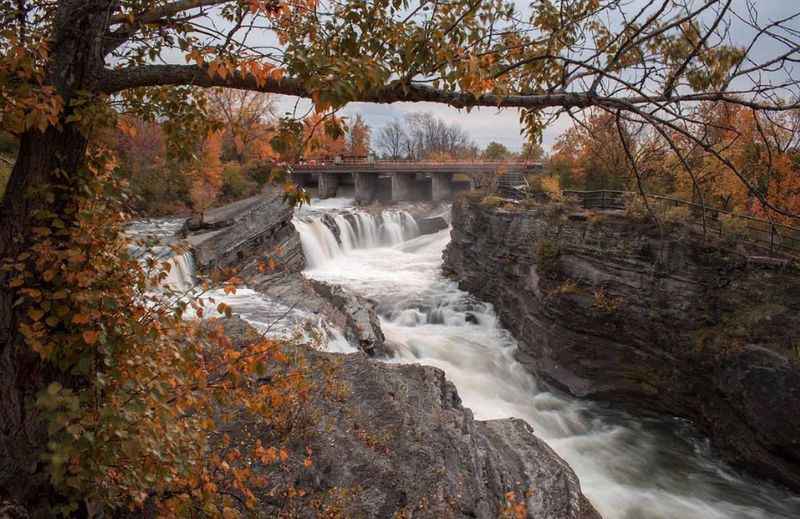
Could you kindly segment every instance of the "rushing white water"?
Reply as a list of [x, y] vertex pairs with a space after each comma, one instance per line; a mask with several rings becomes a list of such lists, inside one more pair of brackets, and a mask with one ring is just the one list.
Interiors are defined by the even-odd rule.
[[[131, 253], [142, 261], [149, 257], [169, 262], [171, 266], [167, 276], [160, 284], [160, 289], [169, 288], [180, 298], [191, 298], [202, 304], [204, 317], [218, 317], [217, 303], [226, 303], [236, 315], [271, 337], [318, 343], [329, 351], [348, 353], [356, 351], [344, 337], [342, 333], [319, 316], [275, 300], [247, 287], [240, 287], [233, 294], [217, 288], [203, 293], [197, 285], [197, 275], [193, 254], [189, 251], [178, 254], [168, 245], [177, 242], [177, 234], [185, 222], [180, 219], [153, 219], [137, 221], [128, 226], [127, 232], [135, 239], [146, 244], [132, 246]], [[303, 236], [318, 236], [312, 231], [320, 226], [313, 221]], [[190, 306], [184, 314], [187, 319], [196, 318], [196, 312]], [[338, 250], [335, 238], [331, 235], [332, 247]], [[315, 246], [316, 241], [310, 241], [308, 247]], [[323, 255], [330, 255], [333, 248]]]
[[[783, 490], [740, 474], [713, 457], [705, 440], [697, 436], [689, 424], [679, 419], [641, 419], [601, 405], [580, 401], [542, 389], [513, 356], [518, 344], [499, 324], [491, 305], [477, 300], [440, 275], [441, 254], [449, 239], [449, 230], [421, 237], [402, 217], [375, 238], [369, 226], [355, 223], [362, 220], [344, 215], [333, 217], [343, 245], [333, 247], [328, 235], [317, 227], [311, 211], [297, 225], [309, 265], [308, 276], [338, 284], [378, 301], [382, 325], [388, 340], [399, 348], [394, 362], [416, 362], [440, 367], [457, 387], [465, 405], [471, 408], [478, 419], [517, 417], [525, 419], [577, 471], [584, 492], [606, 519], [740, 518], [745, 519], [800, 518], [800, 499]], [[342, 210], [348, 202], [328, 202], [331, 207]]]
[[335, 213], [330, 221], [336, 228], [336, 234], [318, 213], [307, 209], [292, 221], [299, 233], [304, 254], [309, 268], [317, 268], [332, 259], [359, 249], [368, 249], [384, 246], [393, 246], [419, 235], [419, 228], [414, 219], [408, 212], [400, 210], [387, 210], [378, 215], [357, 211]]
[[181, 254], [172, 256], [169, 260], [171, 265], [170, 270], [162, 285], [167, 285], [174, 290], [180, 293], [184, 293], [190, 290], [195, 284], [195, 268], [194, 259], [191, 253], [186, 252]]
[[168, 288], [178, 293], [184, 293], [192, 289], [195, 284], [195, 268], [193, 256], [190, 252], [176, 254], [171, 245], [177, 242], [178, 234], [185, 224], [185, 219], [177, 218], [160, 218], [156, 219], [146, 219], [135, 221], [128, 225], [126, 231], [137, 243], [132, 245], [130, 251], [132, 255], [142, 261], [148, 258], [154, 258], [161, 262], [167, 261], [170, 265], [170, 269], [166, 277], [161, 283], [162, 288]]

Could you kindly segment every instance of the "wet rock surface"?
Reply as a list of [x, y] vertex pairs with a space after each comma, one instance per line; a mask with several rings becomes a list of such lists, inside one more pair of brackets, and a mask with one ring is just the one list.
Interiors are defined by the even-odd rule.
[[[320, 503], [333, 503], [345, 517], [384, 518], [393, 517], [497, 519], [508, 505], [508, 492], [526, 504], [529, 519], [596, 519], [600, 517], [581, 492], [577, 477], [565, 462], [535, 436], [525, 422], [515, 419], [476, 421], [468, 409], [463, 408], [455, 388], [437, 368], [414, 365], [392, 365], [376, 362], [361, 354], [334, 354], [309, 350], [303, 352], [318, 393], [309, 412], [312, 419], [296, 441], [288, 441], [289, 463], [277, 473], [268, 467], [253, 466], [274, 481], [288, 481], [305, 494], [295, 499], [292, 507], [300, 517], [315, 517]], [[270, 429], [254, 424], [232, 423], [227, 429], [234, 442], [268, 437]], [[242, 347], [246, 347], [248, 326], [235, 318], [225, 321], [226, 333]], [[286, 504], [267, 494], [258, 496], [260, 511], [270, 516]], [[313, 465], [303, 465], [309, 448]]]
[[333, 307], [327, 314], [344, 331], [345, 337], [351, 344], [355, 344], [362, 351], [371, 356], [387, 356], [389, 352], [386, 347], [385, 340], [375, 308], [375, 303], [364, 298], [351, 293], [339, 286], [315, 280], [309, 280], [310, 284], [314, 291]]
[[569, 206], [485, 207], [476, 199], [461, 197], [453, 206], [453, 239], [445, 253], [445, 272], [459, 280], [460, 287], [494, 304], [503, 323], [521, 343], [517, 359], [540, 378], [576, 396], [618, 402], [633, 410], [653, 411], [690, 418], [707, 434], [726, 459], [800, 491], [800, 367], [797, 356], [796, 330], [800, 329], [800, 273], [790, 265], [748, 261], [748, 252], [731, 245], [727, 249], [704, 242], [687, 230], [672, 228], [662, 235], [654, 225], [632, 221], [621, 214], [591, 214]]

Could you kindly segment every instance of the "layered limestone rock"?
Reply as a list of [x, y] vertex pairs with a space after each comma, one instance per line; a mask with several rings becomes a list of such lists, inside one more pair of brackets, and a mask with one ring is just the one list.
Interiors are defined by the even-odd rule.
[[387, 356], [389, 352], [386, 348], [384, 335], [373, 302], [349, 292], [339, 286], [315, 280], [309, 280], [314, 291], [324, 300], [330, 303], [332, 309], [323, 310], [330, 321], [344, 331], [345, 338], [364, 352], [371, 356]]
[[219, 268], [238, 267], [244, 275], [257, 272], [259, 262], [273, 265], [279, 270], [289, 272], [300, 272], [305, 266], [299, 236], [291, 222], [293, 215], [293, 209], [283, 201], [283, 193], [279, 190], [274, 190], [241, 201], [208, 211], [205, 216], [206, 227], [214, 230], [191, 235], [186, 238], [192, 248], [198, 268], [209, 271]]
[[[315, 516], [310, 510], [324, 508], [326, 502], [336, 506], [342, 517], [383, 518], [395, 517], [496, 519], [515, 501], [526, 505], [526, 517], [540, 519], [600, 519], [582, 492], [574, 472], [545, 443], [535, 437], [526, 422], [514, 419], [478, 421], [462, 406], [455, 388], [437, 368], [414, 365], [390, 365], [372, 361], [362, 354], [335, 354], [306, 350], [304, 355], [318, 395], [313, 397], [308, 420], [297, 441], [287, 441], [290, 463], [283, 467], [261, 466], [255, 459], [251, 468], [273, 481], [285, 481], [299, 491], [291, 506], [300, 517]], [[232, 423], [228, 431], [234, 443], [270, 436], [267, 426]], [[269, 517], [285, 509], [286, 503], [277, 499], [274, 492], [259, 495], [259, 511]], [[247, 342], [247, 326], [235, 319], [226, 321], [226, 332], [243, 348]], [[310, 451], [313, 465], [302, 463]]]
[[626, 217], [621, 212], [589, 213], [574, 206], [550, 204], [485, 204], [477, 197], [462, 197], [453, 205], [453, 238], [445, 253], [445, 272], [458, 279], [462, 288], [494, 304], [503, 323], [521, 343], [517, 358], [540, 378], [576, 396], [606, 400], [691, 419], [709, 435], [725, 457], [758, 473], [800, 490], [800, 369], [796, 334], [800, 326], [800, 273], [787, 262], [761, 261], [734, 243], [712, 243], [680, 223], [662, 228]]

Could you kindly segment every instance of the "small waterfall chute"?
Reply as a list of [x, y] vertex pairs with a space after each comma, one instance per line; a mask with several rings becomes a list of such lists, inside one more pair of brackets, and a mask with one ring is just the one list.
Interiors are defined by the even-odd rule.
[[319, 266], [327, 261], [340, 255], [342, 251], [333, 233], [323, 221], [317, 217], [308, 221], [297, 219], [294, 220], [294, 224], [300, 236], [301, 244], [305, 257], [309, 267], [314, 268]]
[[356, 248], [358, 241], [358, 234], [349, 220], [345, 215], [341, 214], [334, 215], [334, 220], [340, 232], [341, 247], [344, 252], [348, 252]]
[[161, 284], [162, 287], [168, 287], [177, 292], [184, 293], [192, 289], [196, 284], [195, 271], [196, 273], [194, 258], [191, 252], [188, 251], [181, 254], [171, 256], [168, 261], [171, 265], [168, 274]]
[[414, 218], [406, 211], [387, 210], [377, 215], [362, 211], [355, 211], [335, 214], [332, 218], [304, 215], [294, 220], [294, 224], [300, 235], [301, 243], [309, 268], [314, 269], [330, 260], [358, 249], [368, 249], [399, 244], [420, 235], [419, 228]]

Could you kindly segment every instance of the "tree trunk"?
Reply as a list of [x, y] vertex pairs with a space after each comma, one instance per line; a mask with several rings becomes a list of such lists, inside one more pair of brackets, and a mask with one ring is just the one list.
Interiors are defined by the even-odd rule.
[[[45, 505], [55, 497], [48, 484], [48, 474], [44, 470], [42, 456], [47, 438], [46, 429], [40, 421], [33, 406], [37, 393], [51, 382], [60, 378], [58, 373], [28, 347], [18, 329], [19, 317], [13, 305], [18, 296], [9, 286], [9, 275], [0, 275], [0, 490], [19, 503], [34, 509]], [[67, 201], [56, 197], [49, 204], [44, 195], [53, 191], [44, 187], [57, 180], [64, 187], [65, 178], [54, 178], [53, 171], [76, 171], [83, 159], [86, 148], [86, 139], [73, 127], [61, 131], [51, 128], [44, 133], [30, 132], [23, 136], [19, 153], [0, 212], [0, 258], [12, 258], [29, 249], [32, 243], [32, 227], [36, 225], [34, 215], [37, 210], [47, 208], [57, 212], [66, 206]]]
[[[113, 0], [64, 0], [59, 3], [50, 46], [52, 51], [46, 70], [47, 81], [63, 99], [65, 108], [61, 116], [60, 128], [50, 127], [45, 131], [29, 130], [21, 136], [19, 153], [0, 208], [0, 260], [17, 257], [20, 253], [29, 250], [34, 241], [32, 230], [37, 224], [36, 213], [45, 209], [59, 215], [68, 226], [73, 217], [64, 210], [70, 206], [77, 176], [85, 157], [87, 140], [75, 123], [67, 122], [70, 112], [69, 104], [77, 91], [90, 91], [103, 66], [103, 38], [111, 11], [117, 3]], [[29, 348], [19, 330], [20, 319], [25, 319], [14, 308], [19, 295], [9, 285], [9, 275], [0, 273], [0, 498], [7, 497], [28, 508], [34, 516], [49, 516], [48, 506], [59, 500], [50, 483], [43, 457], [46, 449], [47, 431], [34, 406], [37, 393], [52, 382], [62, 378], [61, 374]]]

